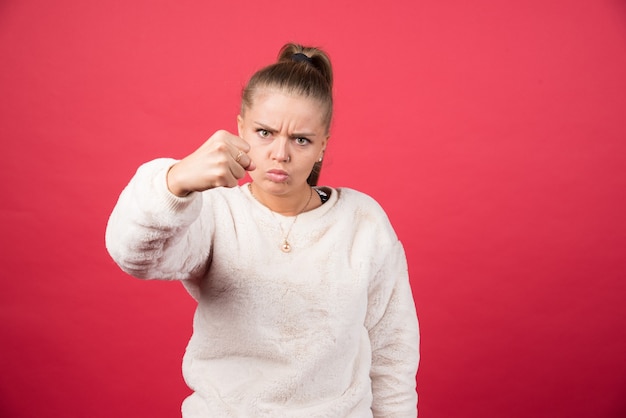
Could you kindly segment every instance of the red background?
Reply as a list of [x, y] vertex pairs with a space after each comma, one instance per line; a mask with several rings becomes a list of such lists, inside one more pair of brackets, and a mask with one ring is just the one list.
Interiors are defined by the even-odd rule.
[[241, 86], [260, 65], [271, 62], [280, 46], [290, 40], [322, 46], [333, 56], [336, 73], [336, 117], [321, 183], [358, 188], [376, 198], [386, 209], [406, 248], [422, 330], [422, 362], [418, 376], [421, 418], [524, 417], [626, 417], [626, 122], [626, 3], [615, 0], [444, 1], [346, 2], [241, 1], [161, 1], [5, 0], [0, 3], [0, 193], [0, 417], [175, 417], [188, 390], [181, 379], [180, 361], [190, 333], [193, 303], [179, 284], [139, 281], [122, 274], [107, 255], [103, 240], [105, 223], [119, 193], [140, 163], [159, 156], [184, 157], [219, 128], [234, 130]]

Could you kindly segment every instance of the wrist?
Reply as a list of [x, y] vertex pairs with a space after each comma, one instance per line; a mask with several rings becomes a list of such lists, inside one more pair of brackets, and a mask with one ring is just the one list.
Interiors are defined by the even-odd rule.
[[169, 192], [178, 197], [185, 197], [189, 195], [192, 191], [187, 190], [180, 186], [180, 184], [177, 180], [175, 172], [176, 172], [175, 166], [179, 163], [174, 163], [168, 170], [166, 174], [166, 185]]

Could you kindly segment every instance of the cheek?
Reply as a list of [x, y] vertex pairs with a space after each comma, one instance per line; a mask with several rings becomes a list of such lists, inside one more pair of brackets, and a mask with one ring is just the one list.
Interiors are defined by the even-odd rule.
[[300, 165], [302, 174], [308, 176], [312, 170], [317, 160], [317, 158], [313, 159], [312, 158], [308, 158], [306, 162], [304, 162]]

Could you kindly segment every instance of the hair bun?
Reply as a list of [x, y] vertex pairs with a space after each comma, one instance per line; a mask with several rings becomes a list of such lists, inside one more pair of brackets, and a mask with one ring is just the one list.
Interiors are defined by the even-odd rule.
[[305, 54], [299, 52], [294, 54], [291, 57], [292, 61], [299, 62], [304, 62], [310, 64], [312, 64], [312, 59]]
[[278, 62], [291, 61], [295, 61], [299, 62], [305, 60], [318, 70], [326, 80], [331, 88], [332, 90], [333, 76], [333, 72], [329, 56], [324, 51], [317, 47], [305, 46], [294, 43], [286, 43], [281, 49], [278, 55]]

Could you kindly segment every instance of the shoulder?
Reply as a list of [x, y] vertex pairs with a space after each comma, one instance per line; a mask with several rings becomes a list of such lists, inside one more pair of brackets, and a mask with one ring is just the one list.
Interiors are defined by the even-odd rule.
[[341, 188], [332, 189], [337, 195], [337, 208], [343, 212], [348, 212], [353, 224], [358, 225], [357, 228], [367, 227], [367, 229], [381, 236], [385, 236], [395, 241], [396, 235], [391, 223], [386, 212], [379, 202], [371, 196], [363, 192], [349, 188], [343, 187]]
[[332, 190], [337, 196], [336, 211], [331, 221], [334, 227], [343, 226], [342, 235], [349, 240], [353, 253], [366, 257], [373, 266], [377, 266], [375, 270], [388, 263], [393, 263], [398, 256], [401, 260], [404, 254], [403, 249], [393, 226], [386, 212], [378, 201], [370, 195], [351, 188], [337, 188]]
[[387, 219], [387, 216], [383, 208], [379, 203], [379, 202], [369, 195], [357, 190], [343, 187], [343, 188], [332, 189], [337, 193], [338, 202], [345, 206], [361, 211], [366, 211], [374, 215], [381, 216]]

